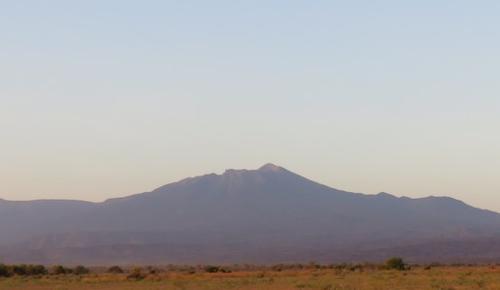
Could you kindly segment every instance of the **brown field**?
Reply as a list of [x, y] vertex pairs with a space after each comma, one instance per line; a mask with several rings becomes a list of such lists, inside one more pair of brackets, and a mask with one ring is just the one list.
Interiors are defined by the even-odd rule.
[[39, 277], [13, 277], [0, 279], [0, 289], [13, 290], [59, 290], [70, 289], [81, 290], [85, 289], [100, 290], [157, 290], [162, 289], [195, 290], [217, 290], [228, 289], [257, 290], [313, 289], [332, 290], [366, 290], [429, 289], [454, 290], [493, 289], [500, 289], [500, 266], [442, 266], [429, 269], [421, 267], [414, 267], [410, 270], [404, 271], [373, 269], [312, 269], [276, 271], [270, 270], [237, 271], [230, 273], [207, 273], [161, 272], [157, 274], [149, 274], [142, 280], [131, 280], [127, 278], [127, 274], [91, 274], [79, 276], [73, 275], [50, 275]]

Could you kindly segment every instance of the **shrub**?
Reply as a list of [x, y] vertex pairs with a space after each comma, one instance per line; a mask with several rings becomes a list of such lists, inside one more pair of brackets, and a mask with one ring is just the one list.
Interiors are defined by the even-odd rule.
[[76, 267], [75, 267], [73, 271], [74, 274], [79, 275], [84, 275], [89, 273], [90, 271], [89, 269], [81, 265], [80, 265]]
[[40, 275], [46, 275], [48, 272], [44, 265], [27, 265], [26, 268], [25, 273], [26, 271], [26, 275], [33, 275], [31, 276]]
[[385, 262], [385, 265], [388, 270], [389, 269], [399, 270], [401, 271], [406, 269], [406, 265], [401, 257], [394, 257], [389, 259]]
[[210, 273], [216, 273], [220, 271], [220, 267], [216, 266], [208, 265], [204, 267], [205, 272]]
[[51, 274], [58, 275], [62, 275], [71, 273], [70, 269], [68, 269], [61, 265], [56, 265], [51, 268]]
[[134, 268], [130, 274], [128, 276], [127, 274], [127, 279], [132, 280], [141, 280], [147, 277], [146, 276], [146, 275], [142, 273], [142, 269], [140, 268]]
[[153, 275], [157, 274], [161, 272], [161, 270], [152, 266], [147, 266], [146, 269], [148, 273], [148, 274], [152, 274]]
[[7, 266], [7, 265], [0, 264], [0, 277], [9, 277], [14, 275], [21, 276], [30, 276], [43, 275], [47, 274], [47, 269], [42, 265], [28, 265], [24, 264], [18, 265], [11, 265]]
[[355, 272], [355, 271], [362, 272], [363, 270], [363, 265], [359, 264], [353, 264], [355, 265], [350, 265], [349, 268], [350, 271]]
[[23, 276], [27, 275], [27, 266], [25, 265], [15, 265], [11, 266], [11, 271], [14, 275]]
[[35, 265], [33, 269], [36, 274], [39, 275], [44, 275], [48, 274], [48, 271], [45, 266], [41, 265]]
[[124, 273], [123, 269], [121, 267], [114, 265], [116, 266], [110, 266], [112, 267], [108, 268], [107, 272], [110, 273], [119, 274]]
[[9, 267], [3, 264], [0, 264], [0, 277], [9, 277], [10, 275]]

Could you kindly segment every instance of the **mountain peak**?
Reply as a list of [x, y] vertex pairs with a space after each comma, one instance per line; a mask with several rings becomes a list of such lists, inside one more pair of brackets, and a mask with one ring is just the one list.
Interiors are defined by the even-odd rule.
[[377, 194], [378, 197], [391, 198], [396, 198], [395, 196], [386, 192], [381, 192]]
[[285, 169], [281, 167], [271, 163], [268, 163], [262, 166], [257, 170], [262, 171], [268, 171], [277, 172], [282, 171]]

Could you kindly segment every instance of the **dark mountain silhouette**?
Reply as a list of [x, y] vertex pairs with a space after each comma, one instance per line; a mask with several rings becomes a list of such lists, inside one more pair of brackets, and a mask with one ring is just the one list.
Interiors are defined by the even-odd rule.
[[256, 170], [228, 170], [222, 175], [212, 174], [186, 179], [163, 186], [153, 191], [96, 203], [77, 201], [50, 200], [21, 202], [0, 200], [0, 259], [7, 262], [95, 264], [158, 263], [252, 263], [377, 261], [393, 255], [401, 255], [414, 262], [438, 261], [445, 262], [481, 262], [500, 261], [500, 214], [471, 207], [460, 201], [446, 197], [431, 197], [416, 199], [404, 197], [399, 198], [389, 194], [367, 195], [342, 191], [319, 184], [275, 165], [268, 164]]

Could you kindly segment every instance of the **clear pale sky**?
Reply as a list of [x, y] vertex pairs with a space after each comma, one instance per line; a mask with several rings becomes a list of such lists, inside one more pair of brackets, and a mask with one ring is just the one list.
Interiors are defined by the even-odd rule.
[[149, 190], [184, 177], [222, 171], [227, 168], [255, 168], [267, 162], [275, 163], [312, 179], [340, 189], [373, 194], [383, 191], [406, 196], [448, 195], [479, 207], [500, 211], [500, 1], [494, 1], [228, 1], [16, 1], [2, 1], [0, 14], [0, 198], [19, 200], [47, 198], [83, 199], [97, 201]]

